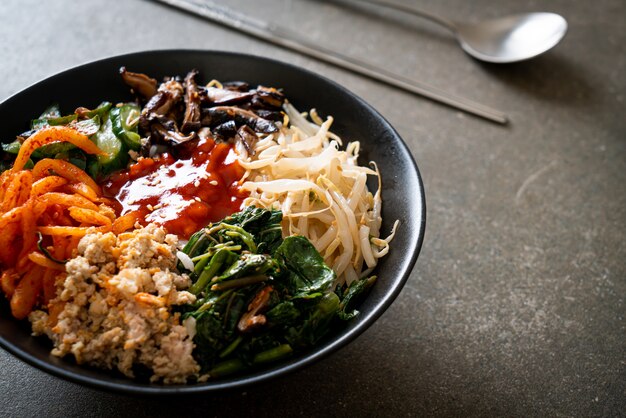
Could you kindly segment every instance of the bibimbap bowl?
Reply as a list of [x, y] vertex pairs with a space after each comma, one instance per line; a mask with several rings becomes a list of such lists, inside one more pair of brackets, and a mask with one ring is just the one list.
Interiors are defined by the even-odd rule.
[[[330, 80], [292, 65], [255, 56], [216, 51], [166, 50], [142, 52], [109, 58], [64, 71], [23, 90], [0, 104], [0, 112], [5, 122], [0, 128], [3, 142], [11, 142], [18, 133], [27, 131], [30, 118], [56, 100], [62, 109], [73, 109], [80, 105], [96, 107], [103, 97], [113, 102], [130, 100], [128, 88], [119, 78], [119, 68], [124, 66], [133, 71], [146, 73], [158, 79], [168, 76], [185, 74], [192, 69], [198, 69], [204, 80], [244, 80], [252, 84], [281, 88], [292, 104], [303, 112], [315, 107], [320, 115], [332, 115], [335, 120], [331, 130], [347, 141], [360, 141], [361, 147], [359, 161], [362, 166], [372, 159], [377, 163], [382, 179], [382, 231], [385, 236], [398, 219], [399, 225], [388, 254], [380, 260], [373, 273], [379, 278], [358, 307], [359, 315], [333, 330], [314, 346], [275, 363], [235, 375], [193, 384], [181, 385], [164, 385], [131, 380], [120, 374], [78, 365], [69, 357], [59, 358], [50, 354], [51, 344], [45, 337], [32, 337], [29, 321], [17, 321], [10, 316], [8, 303], [3, 296], [0, 305], [0, 346], [28, 363], [45, 371], [78, 383], [113, 391], [148, 394], [167, 394], [201, 392], [241, 387], [295, 371], [321, 359], [344, 346], [366, 330], [390, 305], [404, 286], [416, 261], [423, 241], [425, 225], [425, 199], [423, 185], [415, 162], [407, 146], [389, 123], [367, 103]], [[371, 179], [367, 181], [370, 190], [377, 190], [377, 183]]]

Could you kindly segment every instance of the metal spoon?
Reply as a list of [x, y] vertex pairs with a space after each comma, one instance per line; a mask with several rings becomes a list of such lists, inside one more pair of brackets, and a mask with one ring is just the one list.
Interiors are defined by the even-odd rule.
[[495, 63], [511, 63], [532, 58], [545, 52], [558, 44], [567, 31], [567, 21], [560, 15], [553, 13], [529, 13], [510, 16], [473, 23], [456, 22], [394, 1], [386, 0], [361, 0], [362, 2], [406, 12], [432, 21], [452, 31], [463, 49], [470, 55], [480, 60]]

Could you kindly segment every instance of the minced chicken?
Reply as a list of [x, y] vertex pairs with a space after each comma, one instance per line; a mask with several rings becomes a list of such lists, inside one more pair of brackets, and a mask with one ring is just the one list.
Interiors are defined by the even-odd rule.
[[[167, 235], [163, 229], [152, 224], [144, 228], [116, 236], [112, 233], [92, 233], [82, 238], [78, 247], [78, 256], [65, 263], [67, 275], [50, 307], [50, 315], [42, 311], [35, 311], [30, 316], [34, 334], [47, 334], [55, 344], [51, 354], [61, 357], [72, 353], [78, 363], [109, 369], [116, 368], [128, 377], [134, 377], [133, 366], [139, 363], [154, 372], [151, 380], [166, 383], [186, 383], [189, 377], [198, 376], [200, 368], [192, 355], [194, 344], [192, 340], [194, 330], [181, 325], [180, 314], [172, 312], [171, 306], [192, 303], [196, 296], [184, 290], [192, 284], [188, 276], [175, 273], [177, 236]], [[52, 312], [60, 312], [55, 323]]]

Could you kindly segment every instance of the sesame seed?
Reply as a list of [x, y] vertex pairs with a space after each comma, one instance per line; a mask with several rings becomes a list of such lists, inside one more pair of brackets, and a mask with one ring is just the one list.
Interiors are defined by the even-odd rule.
[[208, 183], [214, 186], [218, 185], [218, 182], [216, 180], [212, 180]]

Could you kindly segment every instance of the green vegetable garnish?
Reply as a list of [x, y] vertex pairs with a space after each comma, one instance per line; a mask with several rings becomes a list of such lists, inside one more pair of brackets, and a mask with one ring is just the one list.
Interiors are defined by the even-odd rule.
[[[293, 350], [309, 347], [327, 335], [335, 321], [355, 317], [359, 313], [353, 309], [355, 302], [371, 285], [374, 279], [360, 282], [338, 293], [345, 295], [343, 299], [333, 291], [336, 275], [306, 237], [292, 236], [282, 239], [282, 212], [250, 207], [243, 211], [232, 215], [199, 231], [192, 236], [183, 250], [194, 263], [193, 269], [188, 271], [193, 282], [190, 291], [197, 296], [197, 303], [181, 308], [184, 318], [195, 318], [196, 329], [194, 356], [205, 372], [214, 377], [227, 375], [289, 356]], [[186, 270], [180, 262], [179, 270]]]
[[40, 250], [45, 257], [56, 263], [60, 264], [64, 264], [69, 260], [61, 260], [57, 259], [49, 253], [49, 252], [43, 244], [43, 235], [39, 232], [37, 232], [38, 239], [37, 244], [38, 249]]
[[106, 155], [97, 155], [97, 166], [92, 163], [89, 167], [90, 175], [93, 176], [92, 171], [97, 171], [96, 177], [100, 174], [106, 174], [118, 169], [124, 168], [128, 161], [128, 155], [127, 150], [124, 144], [113, 132], [111, 119], [105, 114], [102, 125], [93, 137], [93, 140], [100, 149], [106, 152]]
[[110, 112], [110, 117], [112, 124], [112, 130], [116, 136], [118, 138], [123, 141], [128, 148], [136, 151], [141, 148], [141, 138], [137, 131], [137, 127], [141, 110], [137, 104], [132, 103], [128, 103], [121, 106], [113, 108]]

